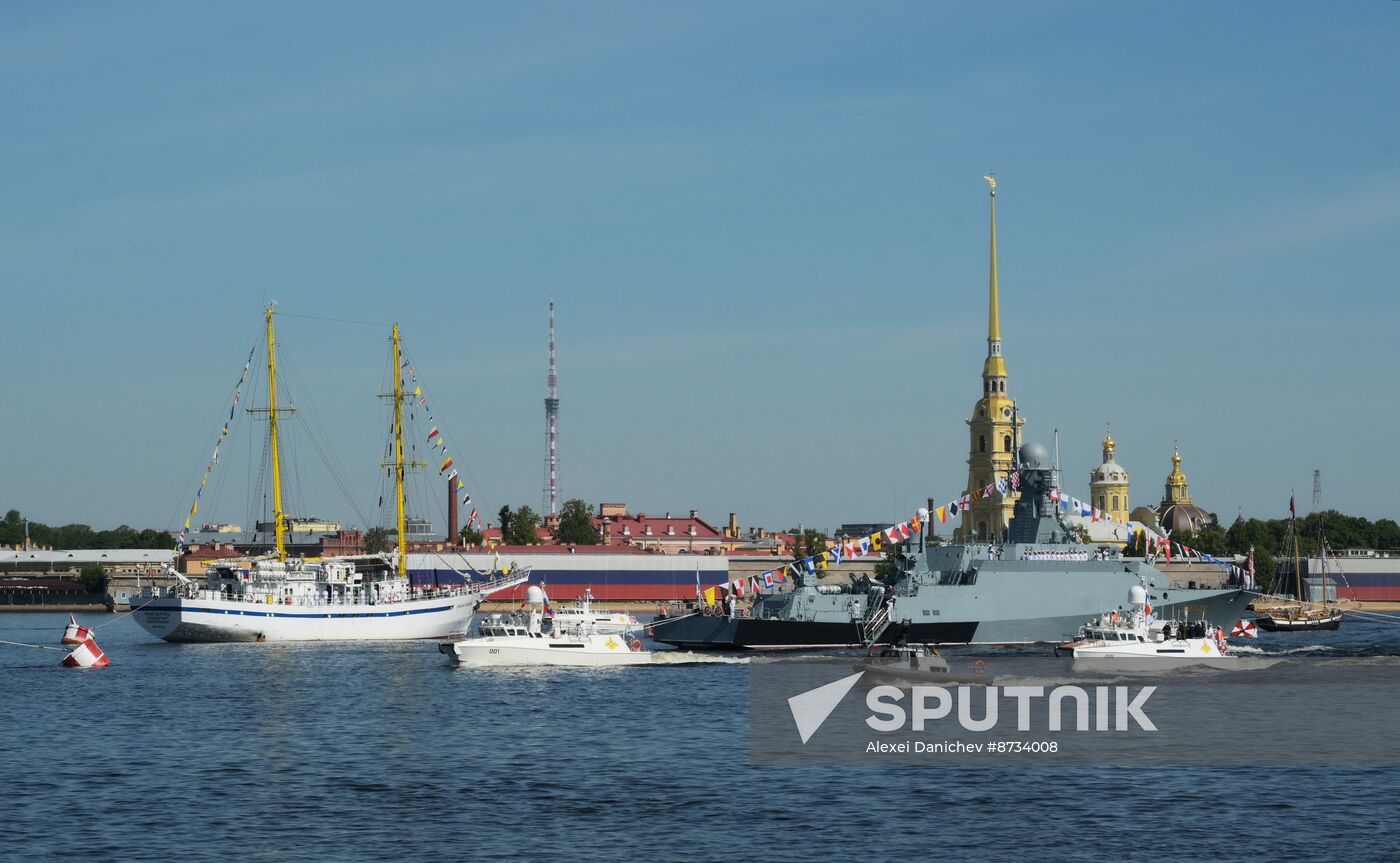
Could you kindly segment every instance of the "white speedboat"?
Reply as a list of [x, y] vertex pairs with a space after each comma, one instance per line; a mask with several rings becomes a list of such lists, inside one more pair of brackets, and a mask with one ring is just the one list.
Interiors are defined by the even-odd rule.
[[1071, 653], [1076, 665], [1100, 669], [1151, 671], [1190, 665], [1207, 665], [1234, 668], [1257, 664], [1229, 654], [1225, 631], [1203, 620], [1154, 620], [1142, 586], [1133, 586], [1129, 592], [1129, 610], [1123, 614], [1115, 611], [1082, 626], [1077, 640], [1056, 646], [1056, 655]]
[[652, 654], [645, 650], [640, 639], [630, 633], [599, 632], [588, 620], [571, 627], [560, 626], [546, 612], [543, 592], [535, 585], [527, 590], [527, 610], [510, 614], [496, 614], [480, 622], [478, 636], [440, 644], [438, 649], [458, 664], [476, 666], [575, 666], [592, 667], [645, 665], [652, 663]]

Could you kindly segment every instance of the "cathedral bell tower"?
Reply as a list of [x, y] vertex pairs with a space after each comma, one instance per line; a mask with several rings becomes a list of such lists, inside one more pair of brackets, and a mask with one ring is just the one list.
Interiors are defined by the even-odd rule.
[[[996, 181], [993, 175], [985, 177], [990, 189], [990, 251], [989, 276], [988, 351], [982, 374], [983, 394], [969, 420], [970, 442], [968, 492], [974, 494], [1000, 479], [1005, 479], [1015, 468], [1016, 452], [1024, 419], [1018, 415], [1014, 401], [1007, 394], [1007, 374], [1000, 335], [995, 203]], [[962, 524], [954, 534], [957, 541], [1004, 541], [1013, 514], [1016, 494], [995, 495], [976, 499], [963, 512]]]
[[1116, 462], [1116, 444], [1109, 429], [1103, 442], [1103, 461], [1098, 467], [1091, 471], [1089, 487], [1092, 506], [1124, 524], [1128, 521], [1130, 509], [1128, 502], [1129, 486], [1128, 472]]

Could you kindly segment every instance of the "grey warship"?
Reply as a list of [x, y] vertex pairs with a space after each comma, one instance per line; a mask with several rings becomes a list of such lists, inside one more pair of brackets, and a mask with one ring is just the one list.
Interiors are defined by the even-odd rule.
[[897, 572], [889, 583], [863, 581], [840, 587], [816, 585], [814, 578], [802, 579], [792, 592], [759, 597], [744, 618], [702, 614], [655, 621], [652, 639], [686, 649], [809, 649], [853, 647], [873, 644], [1002, 645], [1060, 642], [1073, 637], [1084, 622], [1114, 610], [1126, 612], [1125, 598], [1133, 585], [1144, 586], [1155, 614], [1162, 619], [1205, 619], [1218, 626], [1227, 626], [1240, 618], [1253, 595], [1236, 588], [1198, 588], [1176, 583], [1147, 559], [1122, 558], [1115, 547], [1080, 544], [1051, 497], [1055, 475], [1043, 446], [1032, 443], [1019, 448], [1020, 492], [1005, 544], [930, 545], [927, 521], [919, 535], [890, 551]]
[[1131, 586], [1142, 585], [1160, 617], [1205, 618], [1217, 625], [1229, 625], [1244, 612], [1249, 596], [1237, 589], [1212, 589], [1176, 584], [1147, 560], [1123, 559], [1115, 546], [1081, 545], [1049, 497], [1059, 480], [1042, 445], [1018, 446], [1024, 421], [1008, 391], [1008, 372], [1002, 349], [997, 252], [995, 176], [988, 176], [990, 211], [987, 354], [982, 371], [982, 394], [969, 419], [968, 490], [981, 489], [1019, 474], [1020, 492], [980, 497], [961, 507], [965, 543], [938, 547], [931, 542], [929, 518], [925, 517], [921, 534], [890, 553], [896, 568], [890, 583], [861, 582], [841, 587], [815, 584], [815, 578], [802, 578], [792, 592], [760, 597], [745, 618], [701, 614], [655, 621], [654, 639], [684, 648], [823, 648], [899, 642], [935, 644], [1021, 644], [1071, 639], [1086, 620], [1122, 607]]

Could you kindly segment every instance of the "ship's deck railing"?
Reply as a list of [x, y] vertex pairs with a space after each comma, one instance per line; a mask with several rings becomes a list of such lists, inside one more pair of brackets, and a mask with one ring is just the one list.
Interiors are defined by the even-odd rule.
[[874, 613], [864, 622], [863, 631], [864, 642], [868, 645], [874, 643], [884, 631], [889, 623], [888, 607], [882, 605], [877, 608]]
[[482, 594], [507, 584], [516, 579], [509, 577], [486, 582], [467, 585], [454, 585], [431, 588], [413, 588], [401, 591], [394, 590], [376, 595], [366, 591], [339, 593], [326, 596], [323, 589], [314, 594], [290, 594], [274, 590], [224, 591], [194, 586], [187, 587], [182, 591], [171, 589], [170, 594], [203, 601], [220, 602], [235, 602], [304, 607], [335, 607], [369, 605], [379, 606], [428, 599], [459, 597], [470, 594]]

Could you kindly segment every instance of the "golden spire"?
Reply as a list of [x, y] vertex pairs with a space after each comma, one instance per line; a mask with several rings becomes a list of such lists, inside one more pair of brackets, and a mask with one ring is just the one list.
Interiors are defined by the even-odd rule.
[[1166, 486], [1166, 497], [1169, 502], [1190, 502], [1188, 478], [1181, 469], [1182, 458], [1179, 453], [1179, 445], [1174, 440], [1174, 452], [1172, 458], [1172, 470], [1167, 479]]
[[[991, 200], [990, 205], [989, 297], [988, 316], [988, 353], [983, 372], [984, 379], [1004, 379], [1007, 373], [1001, 351], [999, 312], [999, 295], [995, 206], [996, 180], [994, 173], [983, 177], [989, 186]], [[1004, 385], [998, 384], [998, 391], [1003, 391]], [[989, 385], [983, 388], [988, 392], [992, 391]]]
[[991, 202], [990, 233], [989, 320], [988, 341], [993, 342], [1000, 342], [998, 277], [997, 256], [996, 223], [995, 206], [996, 182], [994, 173], [983, 177], [989, 185]]
[[1116, 450], [1116, 444], [1111, 435], [1111, 424], [1106, 424], [1106, 436], [1103, 442], [1103, 459], [1105, 463], [1113, 461]]

